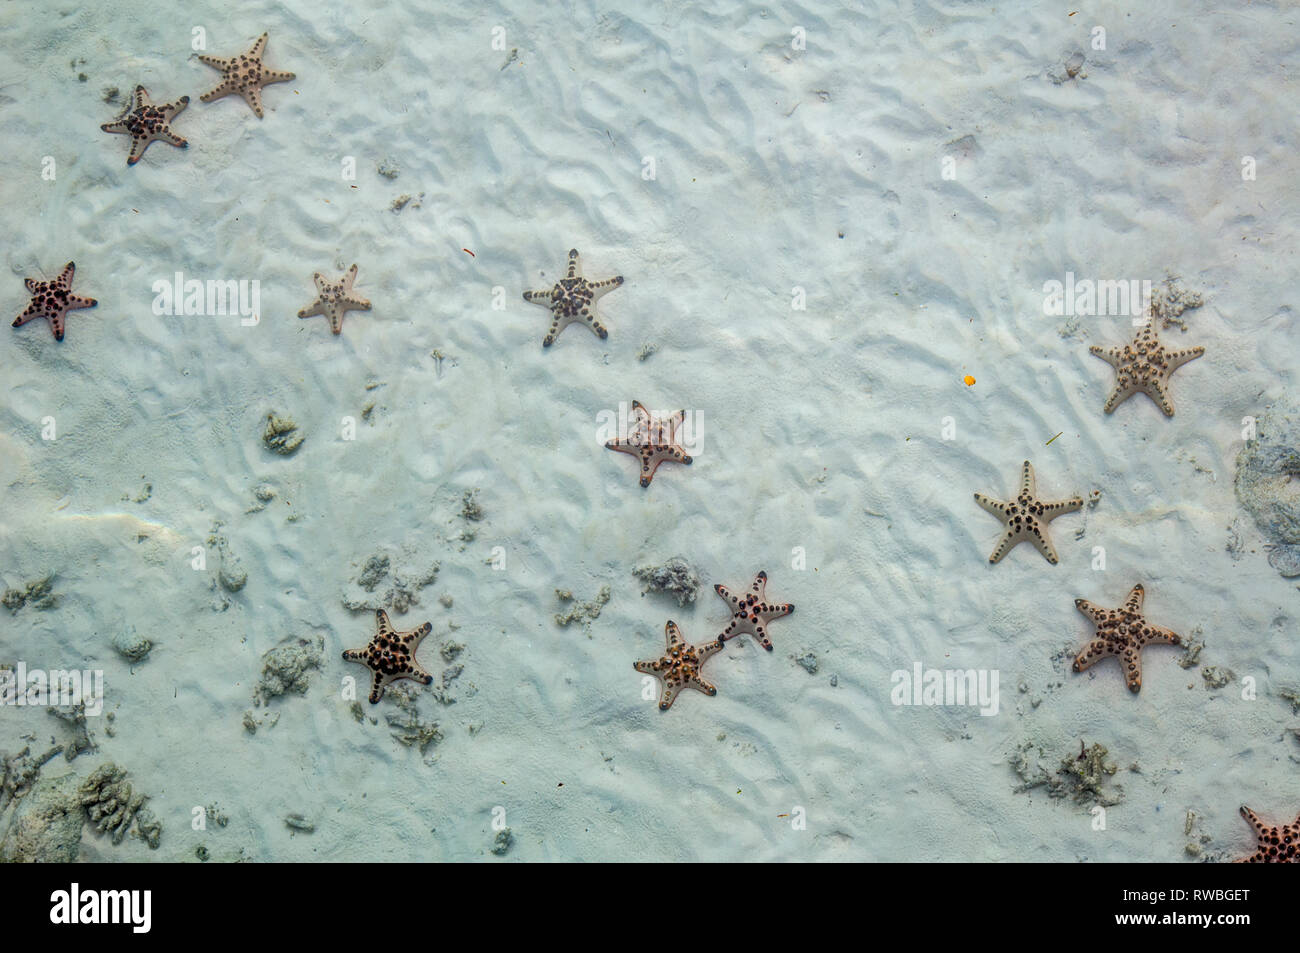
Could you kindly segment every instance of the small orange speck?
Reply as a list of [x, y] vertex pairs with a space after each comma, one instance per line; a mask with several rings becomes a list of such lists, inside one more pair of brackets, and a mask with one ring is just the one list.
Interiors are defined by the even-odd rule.
[[976, 382], [975, 376], [967, 375], [962, 378], [964, 382], [968, 387], [973, 386]]
[[468, 254], [472, 257], [476, 257], [474, 252], [473, 252], [467, 248], [462, 248], [462, 251], [466, 252]]

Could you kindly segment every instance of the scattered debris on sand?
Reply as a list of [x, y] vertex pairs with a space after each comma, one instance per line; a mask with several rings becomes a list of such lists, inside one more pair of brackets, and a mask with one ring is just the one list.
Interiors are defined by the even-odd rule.
[[567, 612], [554, 614], [554, 620], [557, 625], [564, 627], [576, 622], [581, 622], [590, 638], [591, 624], [600, 614], [604, 606], [610, 601], [611, 589], [606, 583], [601, 589], [594, 600], [589, 602], [577, 601], [570, 590], [555, 589], [555, 595], [561, 603], [572, 603]]
[[280, 455], [285, 456], [291, 455], [297, 451], [305, 439], [305, 435], [299, 432], [298, 425], [291, 418], [279, 416], [273, 411], [267, 414], [267, 420], [262, 437], [264, 443], [268, 449]]
[[1251, 516], [1265, 540], [1270, 565], [1285, 577], [1300, 575], [1300, 409], [1292, 405], [1270, 407], [1255, 423], [1256, 439], [1247, 440], [1236, 461], [1235, 491], [1238, 501]]
[[1156, 287], [1152, 292], [1151, 313], [1153, 320], [1160, 320], [1162, 330], [1177, 325], [1184, 333], [1188, 329], [1185, 321], [1181, 317], [1184, 312], [1201, 307], [1204, 303], [1202, 295], [1182, 288], [1178, 276], [1168, 274], [1161, 286]]
[[138, 633], [133, 625], [127, 624], [117, 630], [110, 640], [111, 646], [122, 656], [133, 664], [139, 664], [146, 660], [154, 647], [154, 643], [146, 637]]
[[56, 574], [51, 572], [40, 578], [26, 583], [24, 589], [6, 589], [0, 597], [0, 604], [15, 614], [26, 606], [40, 611], [56, 608], [60, 598], [53, 590], [53, 583]]
[[659, 566], [644, 566], [633, 570], [633, 574], [645, 584], [642, 594], [651, 591], [665, 592], [674, 597], [680, 607], [695, 601], [701, 584], [699, 575], [682, 556], [674, 556]]
[[63, 746], [66, 761], [70, 761], [83, 752], [97, 750], [97, 746], [90, 736], [85, 709], [85, 701], [70, 705], [54, 705], [45, 709], [48, 714], [71, 726], [73, 733], [72, 741]]
[[[1050, 798], [1072, 798], [1076, 804], [1095, 804], [1108, 807], [1119, 803], [1123, 797], [1122, 786], [1105, 787], [1106, 783], [1118, 770], [1116, 764], [1106, 761], [1108, 750], [1097, 742], [1089, 749], [1081, 742], [1079, 754], [1063, 758], [1056, 772], [1049, 772], [1038, 760], [1046, 756], [1042, 748], [1026, 740], [1016, 747], [1009, 760], [1013, 769], [1022, 782], [1013, 790], [1020, 794], [1044, 785]], [[1129, 770], [1138, 770], [1135, 763]]]
[[419, 592], [436, 581], [441, 565], [436, 561], [417, 569], [409, 564], [399, 564], [395, 558], [384, 552], [378, 552], [365, 560], [352, 584], [343, 592], [342, 601], [344, 607], [354, 612], [384, 609], [403, 615], [412, 607], [419, 604]]
[[[305, 695], [308, 689], [311, 670], [320, 669], [323, 658], [324, 638], [318, 634], [308, 638], [291, 637], [283, 644], [266, 652], [263, 656], [263, 668], [260, 680], [253, 694], [254, 703], [259, 706], [267, 704], [269, 700], [287, 694]], [[248, 728], [248, 720], [246, 716], [244, 727]]]
[[507, 827], [498, 832], [490, 849], [493, 854], [499, 856], [503, 856], [512, 848], [514, 839], [511, 828]]
[[109, 834], [113, 844], [120, 844], [135, 823], [134, 834], [147, 842], [151, 849], [158, 849], [162, 825], [145, 805], [149, 796], [134, 791], [131, 784], [125, 780], [127, 772], [109, 761], [97, 768], [82, 784], [79, 791], [81, 804], [85, 809], [91, 823], [99, 832]]

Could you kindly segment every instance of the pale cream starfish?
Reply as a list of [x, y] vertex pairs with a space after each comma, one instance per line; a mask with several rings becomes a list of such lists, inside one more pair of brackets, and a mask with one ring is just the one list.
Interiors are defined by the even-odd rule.
[[197, 56], [202, 62], [225, 73], [219, 86], [199, 98], [206, 103], [237, 92], [252, 109], [259, 119], [263, 118], [261, 89], [264, 85], [293, 80], [296, 75], [291, 72], [271, 70], [263, 67], [262, 60], [268, 39], [268, 33], [263, 33], [255, 42], [248, 53], [227, 59], [206, 55]]
[[1060, 515], [1080, 509], [1084, 501], [1077, 497], [1055, 502], [1045, 502], [1037, 497], [1034, 471], [1029, 461], [1024, 461], [1019, 493], [1014, 501], [1005, 502], [978, 493], [974, 494], [975, 501], [988, 512], [1002, 520], [1006, 528], [1002, 537], [989, 559], [990, 563], [998, 563], [1010, 549], [1024, 540], [1030, 540], [1051, 564], [1057, 564], [1059, 559], [1047, 531], [1050, 521]]
[[543, 347], [550, 347], [565, 327], [576, 322], [585, 323], [600, 339], [607, 339], [608, 331], [597, 317], [596, 302], [607, 293], [623, 283], [624, 278], [619, 276], [595, 282], [589, 281], [583, 277], [578, 250], [571, 249], [568, 256], [567, 276], [548, 289], [523, 292], [524, 300], [550, 308], [553, 316], [551, 327], [543, 342]]
[[1137, 694], [1141, 687], [1141, 649], [1150, 644], [1181, 645], [1181, 637], [1170, 630], [1148, 623], [1143, 615], [1144, 587], [1137, 583], [1130, 592], [1123, 605], [1117, 609], [1103, 609], [1083, 599], [1075, 599], [1076, 607], [1097, 626], [1096, 636], [1078, 655], [1073, 664], [1073, 672], [1085, 671], [1103, 658], [1114, 656], [1120, 660], [1129, 690]]
[[715, 590], [731, 607], [734, 616], [720, 637], [724, 641], [742, 634], [752, 634], [766, 651], [773, 652], [773, 645], [766, 633], [766, 627], [772, 620], [792, 614], [796, 607], [792, 604], [767, 604], [765, 590], [768, 574], [760, 570], [748, 592], [738, 596], [722, 585], [715, 585]]
[[330, 282], [319, 272], [312, 274], [318, 291], [318, 297], [316, 301], [298, 312], [300, 319], [316, 315], [325, 315], [330, 322], [332, 334], [340, 335], [345, 312], [349, 310], [371, 310], [371, 302], [353, 293], [353, 286], [359, 267], [354, 263], [338, 282]]
[[110, 133], [130, 135], [132, 139], [127, 165], [135, 165], [141, 158], [152, 141], [159, 140], [180, 148], [187, 148], [187, 140], [172, 132], [169, 123], [185, 109], [189, 101], [188, 95], [173, 102], [154, 105], [150, 100], [147, 91], [141, 84], [132, 91], [130, 102], [120, 118], [112, 122], [101, 125], [101, 130]]
[[637, 457], [641, 464], [640, 485], [644, 488], [649, 486], [658, 467], [662, 462], [669, 461], [690, 465], [693, 459], [677, 442], [676, 431], [683, 421], [685, 413], [684, 409], [665, 419], [654, 418], [639, 401], [633, 400], [632, 408], [636, 417], [636, 424], [627, 437], [607, 441], [604, 447]]
[[1204, 354], [1205, 348], [1201, 346], [1167, 351], [1159, 340], [1153, 321], [1149, 320], [1135, 334], [1133, 341], [1123, 347], [1103, 348], [1095, 345], [1090, 347], [1090, 353], [1108, 362], [1115, 370], [1116, 377], [1113, 391], [1104, 405], [1104, 413], [1111, 414], [1119, 404], [1139, 391], [1147, 394], [1168, 417], [1174, 414], [1174, 406], [1168, 394], [1169, 378], [1180, 366]]
[[425, 685], [431, 684], [433, 676], [421, 667], [415, 658], [415, 653], [423, 639], [429, 635], [432, 629], [431, 623], [427, 622], [412, 631], [399, 632], [394, 629], [386, 612], [380, 608], [376, 613], [376, 634], [364, 649], [345, 650], [342, 654], [343, 659], [364, 664], [372, 671], [372, 685], [369, 697], [370, 704], [376, 704], [381, 698], [387, 685], [399, 679], [408, 678]]
[[701, 669], [706, 660], [724, 648], [724, 642], [720, 639], [701, 645], [686, 644], [676, 623], [670, 620], [665, 627], [667, 651], [660, 659], [634, 662], [634, 667], [637, 671], [655, 676], [660, 679], [662, 686], [658, 708], [662, 711], [666, 711], [683, 688], [689, 687], [710, 696], [717, 695], [716, 687], [701, 678]]

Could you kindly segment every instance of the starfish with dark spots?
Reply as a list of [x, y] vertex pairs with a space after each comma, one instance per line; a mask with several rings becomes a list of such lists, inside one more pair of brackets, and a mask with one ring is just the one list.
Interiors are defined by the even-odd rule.
[[1153, 322], [1149, 320], [1135, 334], [1133, 341], [1123, 347], [1106, 348], [1090, 346], [1090, 353], [1108, 362], [1115, 370], [1115, 385], [1104, 406], [1105, 413], [1111, 414], [1118, 405], [1134, 394], [1140, 392], [1147, 394], [1161, 409], [1166, 416], [1174, 416], [1174, 405], [1168, 394], [1170, 376], [1182, 365], [1205, 354], [1205, 347], [1198, 346], [1176, 350], [1167, 350], [1160, 342]]
[[173, 102], [154, 105], [150, 100], [146, 89], [141, 85], [137, 85], [132, 93], [130, 103], [120, 118], [112, 122], [100, 125], [103, 132], [130, 135], [132, 139], [127, 161], [128, 167], [136, 164], [153, 141], [159, 140], [180, 148], [187, 148], [187, 140], [172, 132], [170, 124], [187, 106], [190, 97], [184, 96]]
[[1142, 683], [1141, 650], [1148, 645], [1155, 644], [1182, 645], [1181, 637], [1172, 631], [1149, 623], [1143, 614], [1144, 588], [1140, 583], [1133, 587], [1123, 605], [1116, 609], [1104, 609], [1082, 599], [1075, 599], [1075, 606], [1096, 625], [1096, 637], [1078, 654], [1073, 664], [1073, 671], [1077, 673], [1087, 670], [1103, 658], [1114, 656], [1120, 660], [1129, 690], [1134, 693], [1140, 692]]
[[1051, 565], [1060, 562], [1048, 533], [1048, 523], [1057, 516], [1080, 509], [1084, 501], [1078, 497], [1047, 503], [1037, 496], [1034, 470], [1029, 461], [1023, 461], [1019, 493], [1014, 501], [1001, 501], [978, 493], [974, 494], [975, 501], [986, 511], [1002, 520], [1006, 530], [988, 560], [995, 565], [1018, 543], [1029, 539]]
[[578, 251], [572, 248], [568, 255], [567, 275], [549, 289], [523, 292], [523, 299], [549, 308], [553, 316], [551, 327], [543, 342], [543, 347], [550, 347], [565, 327], [576, 322], [584, 323], [602, 340], [607, 338], [609, 332], [597, 317], [596, 303], [601, 297], [624, 282], [624, 278], [620, 276], [594, 282], [584, 279]]
[[773, 646], [766, 633], [766, 626], [774, 619], [792, 614], [795, 608], [793, 604], [770, 604], [766, 602], [765, 590], [768, 578], [765, 571], [760, 571], [747, 593], [738, 596], [723, 585], [715, 585], [715, 591], [731, 606], [733, 617], [720, 637], [724, 642], [741, 634], [752, 634], [768, 652], [773, 651]]
[[72, 294], [70, 290], [75, 271], [75, 264], [69, 261], [59, 276], [51, 281], [40, 281], [30, 278], [25, 279], [26, 288], [32, 296], [29, 305], [14, 321], [12, 326], [16, 328], [39, 317], [47, 318], [56, 341], [63, 341], [67, 313], [72, 310], [96, 307], [96, 299], [82, 297]]
[[631, 455], [638, 458], [641, 464], [640, 485], [644, 488], [649, 486], [661, 462], [670, 461], [688, 465], [694, 460], [677, 442], [676, 431], [684, 420], [685, 410], [680, 410], [670, 417], [663, 419], [653, 417], [639, 401], [634, 400], [631, 405], [636, 418], [636, 424], [626, 437], [605, 442], [605, 448]]
[[1239, 811], [1254, 830], [1258, 841], [1257, 849], [1249, 856], [1238, 859], [1235, 863], [1300, 863], [1300, 815], [1293, 824], [1268, 827], [1248, 806], [1242, 805]]
[[415, 658], [415, 653], [423, 639], [429, 635], [432, 629], [431, 623], [427, 622], [412, 631], [399, 632], [394, 629], [386, 612], [380, 608], [376, 613], [377, 629], [376, 634], [365, 648], [343, 651], [343, 659], [366, 665], [372, 671], [372, 685], [369, 697], [371, 705], [379, 702], [387, 685], [396, 680], [408, 678], [425, 685], [433, 682], [433, 676], [421, 667]]
[[718, 694], [716, 687], [702, 678], [701, 671], [705, 661], [725, 647], [721, 638], [703, 645], [693, 645], [686, 643], [677, 624], [669, 619], [665, 626], [667, 651], [660, 659], [634, 662], [634, 668], [643, 674], [654, 675], [660, 680], [662, 688], [658, 705], [660, 711], [667, 711], [682, 689], [689, 687], [710, 696]]
[[334, 335], [341, 334], [344, 315], [349, 310], [371, 310], [371, 302], [353, 292], [353, 286], [359, 267], [354, 263], [338, 282], [330, 282], [319, 272], [312, 274], [318, 291], [318, 299], [297, 313], [300, 319], [322, 314], [327, 317]]
[[223, 72], [223, 80], [216, 88], [200, 96], [201, 101], [206, 103], [236, 93], [242, 97], [259, 119], [263, 118], [261, 88], [267, 84], [290, 81], [295, 78], [295, 73], [266, 69], [262, 62], [268, 39], [268, 33], [263, 33], [255, 42], [248, 53], [227, 59], [206, 55], [197, 56], [202, 62]]

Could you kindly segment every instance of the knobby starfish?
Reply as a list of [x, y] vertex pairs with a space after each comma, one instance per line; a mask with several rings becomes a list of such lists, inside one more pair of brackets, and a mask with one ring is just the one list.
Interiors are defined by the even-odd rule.
[[1091, 345], [1090, 352], [1111, 364], [1116, 374], [1114, 388], [1104, 407], [1105, 413], [1110, 414], [1122, 402], [1139, 391], [1145, 393], [1170, 417], [1174, 414], [1174, 406], [1167, 392], [1170, 377], [1180, 366], [1204, 354], [1206, 348], [1199, 346], [1177, 350], [1166, 350], [1159, 340], [1153, 321], [1149, 320], [1135, 334], [1132, 343], [1123, 347], [1104, 348]]
[[1150, 644], [1181, 645], [1181, 637], [1170, 630], [1148, 623], [1143, 614], [1144, 588], [1140, 583], [1133, 587], [1123, 605], [1116, 609], [1103, 609], [1083, 599], [1075, 599], [1075, 606], [1097, 626], [1096, 636], [1077, 656], [1073, 664], [1074, 673], [1085, 671], [1103, 658], [1111, 656], [1117, 657], [1123, 666], [1128, 688], [1136, 694], [1141, 688], [1141, 649]]
[[1254, 853], [1235, 862], [1239, 863], [1300, 863], [1300, 816], [1293, 824], [1269, 827], [1247, 806], [1241, 805], [1240, 812], [1255, 831], [1259, 845]]
[[187, 140], [172, 132], [169, 124], [188, 105], [189, 97], [183, 96], [174, 102], [155, 105], [150, 101], [147, 91], [141, 84], [133, 90], [129, 105], [120, 118], [110, 123], [102, 124], [101, 129], [106, 132], [129, 135], [133, 138], [127, 162], [128, 166], [136, 164], [153, 141], [160, 140], [177, 147], [187, 148]]
[[724, 643], [720, 638], [707, 644], [691, 645], [685, 642], [677, 624], [670, 620], [665, 625], [667, 652], [657, 660], [646, 660], [634, 662], [634, 667], [637, 671], [658, 677], [663, 685], [658, 706], [661, 711], [667, 711], [682, 688], [689, 687], [711, 696], [717, 695], [716, 687], [701, 677], [701, 669], [706, 660], [724, 648]]
[[316, 315], [325, 315], [329, 320], [333, 334], [340, 335], [345, 312], [349, 310], [371, 310], [371, 302], [353, 293], [353, 286], [359, 267], [354, 263], [338, 282], [330, 282], [319, 272], [312, 274], [318, 291], [318, 297], [316, 301], [298, 312], [300, 319]]
[[32, 297], [28, 306], [14, 321], [12, 326], [16, 328], [38, 317], [46, 317], [57, 341], [63, 341], [67, 312], [71, 310], [90, 308], [98, 305], [96, 300], [71, 294], [70, 290], [75, 270], [75, 263], [68, 262], [60, 275], [52, 281], [39, 281], [29, 278], [25, 279], [25, 284]]
[[202, 62], [224, 72], [223, 79], [219, 86], [199, 98], [206, 103], [238, 92], [260, 120], [263, 116], [261, 88], [267, 84], [294, 80], [295, 74], [291, 72], [270, 70], [263, 67], [262, 60], [269, 34], [264, 32], [255, 42], [248, 53], [227, 59], [206, 55], [197, 56]]
[[1059, 559], [1047, 531], [1049, 522], [1062, 514], [1080, 509], [1084, 501], [1079, 497], [1053, 502], [1044, 502], [1037, 496], [1035, 475], [1030, 461], [1024, 461], [1019, 494], [1013, 502], [1000, 501], [978, 493], [974, 494], [975, 501], [988, 512], [1002, 520], [1007, 529], [989, 559], [990, 563], [998, 563], [1008, 551], [1023, 540], [1030, 540], [1051, 564], [1057, 564]]
[[608, 330], [599, 320], [596, 313], [596, 301], [623, 283], [624, 278], [619, 276], [595, 282], [589, 281], [583, 277], [578, 250], [570, 249], [568, 257], [567, 276], [559, 281], [549, 289], [523, 292], [523, 299], [549, 308], [553, 315], [551, 327], [543, 342], [543, 347], [550, 347], [564, 328], [575, 322], [585, 323], [600, 339], [607, 339]]
[[428, 686], [433, 680], [433, 676], [422, 668], [415, 658], [415, 653], [423, 639], [430, 634], [432, 627], [428, 621], [412, 631], [398, 632], [393, 628], [385, 611], [380, 609], [376, 611], [377, 633], [364, 649], [345, 650], [342, 654], [343, 659], [364, 664], [372, 671], [372, 685], [369, 697], [370, 704], [378, 704], [387, 685], [399, 679], [408, 678]]
[[759, 571], [748, 593], [738, 597], [723, 585], [715, 585], [715, 591], [732, 607], [733, 618], [719, 638], [724, 641], [742, 634], [752, 634], [768, 652], [773, 651], [773, 646], [766, 634], [766, 627], [771, 620], [791, 614], [795, 608], [794, 604], [770, 604], [766, 602], [765, 588], [767, 583], [766, 571]]
[[658, 467], [664, 460], [690, 465], [693, 459], [677, 442], [676, 431], [684, 419], [684, 409], [666, 419], [654, 418], [639, 401], [633, 400], [632, 408], [636, 416], [636, 425], [626, 438], [619, 438], [605, 442], [606, 448], [638, 457], [641, 462], [640, 485], [644, 488], [649, 486]]

